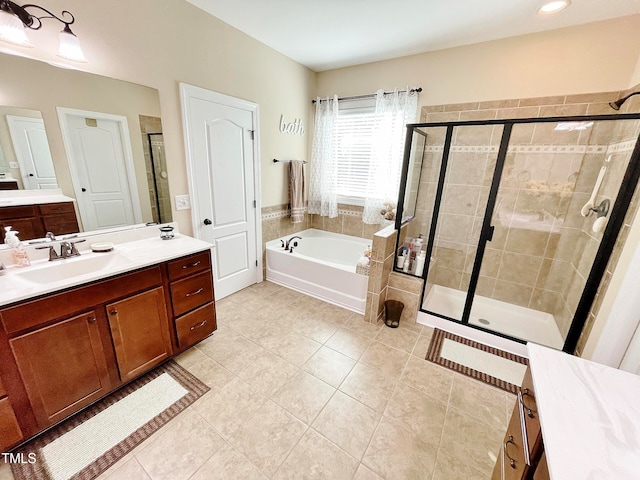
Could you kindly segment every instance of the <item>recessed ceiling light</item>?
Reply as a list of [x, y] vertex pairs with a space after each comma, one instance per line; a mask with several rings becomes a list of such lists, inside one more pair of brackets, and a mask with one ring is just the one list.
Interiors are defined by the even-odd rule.
[[549, 14], [556, 13], [564, 9], [570, 5], [571, 1], [569, 0], [561, 0], [555, 1], [548, 2], [541, 6], [538, 10], [538, 14]]

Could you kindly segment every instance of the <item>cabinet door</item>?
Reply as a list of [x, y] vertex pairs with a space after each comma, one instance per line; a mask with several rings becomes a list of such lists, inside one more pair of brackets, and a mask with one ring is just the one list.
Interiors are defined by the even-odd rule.
[[23, 439], [23, 436], [12, 408], [7, 398], [0, 399], [0, 452], [4, 452], [10, 447], [16, 444]]
[[172, 353], [163, 289], [160, 287], [107, 305], [107, 311], [119, 370], [122, 381], [126, 381], [135, 377], [168, 358]]
[[110, 389], [109, 376], [95, 313], [91, 311], [67, 319], [10, 340], [10, 344], [39, 427], [43, 428], [60, 420], [106, 394]]

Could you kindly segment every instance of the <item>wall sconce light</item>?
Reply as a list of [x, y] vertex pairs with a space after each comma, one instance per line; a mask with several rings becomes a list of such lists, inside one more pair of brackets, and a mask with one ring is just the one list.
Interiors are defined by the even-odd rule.
[[[33, 4], [27, 4], [20, 6], [9, 0], [0, 0], [0, 40], [15, 45], [23, 47], [33, 47], [26, 34], [24, 28], [39, 30], [42, 26], [42, 20], [52, 18], [64, 24], [64, 28], [59, 35], [59, 48], [57, 54], [61, 58], [80, 63], [87, 63], [78, 39], [73, 33], [69, 27], [75, 20], [74, 16], [66, 10], [62, 11], [62, 17], [70, 16], [70, 22], [59, 17], [43, 7]], [[27, 11], [27, 9], [39, 9], [47, 15], [37, 16]]]

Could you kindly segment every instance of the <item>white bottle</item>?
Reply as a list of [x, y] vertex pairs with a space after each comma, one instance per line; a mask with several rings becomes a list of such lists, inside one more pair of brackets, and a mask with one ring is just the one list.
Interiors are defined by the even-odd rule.
[[403, 268], [403, 272], [407, 273], [409, 272], [410, 262], [410, 256], [405, 254]]
[[416, 262], [415, 275], [421, 277], [423, 273], [425, 263], [426, 259], [426, 251], [421, 251], [417, 258]]

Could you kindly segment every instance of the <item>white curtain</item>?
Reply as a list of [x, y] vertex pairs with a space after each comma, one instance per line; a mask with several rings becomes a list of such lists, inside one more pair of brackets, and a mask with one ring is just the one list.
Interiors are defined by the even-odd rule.
[[396, 206], [398, 195], [407, 123], [414, 123], [416, 119], [418, 94], [407, 88], [403, 91], [394, 90], [394, 92], [385, 94], [383, 90], [379, 90], [376, 95], [375, 123], [373, 139], [371, 166], [363, 215], [363, 222], [369, 224], [380, 224], [384, 222], [384, 218], [381, 212], [385, 207], [385, 202]]
[[338, 115], [338, 98], [335, 94], [333, 98], [317, 99], [314, 132], [310, 170], [310, 181], [308, 205], [308, 213], [334, 218], [338, 216], [337, 197], [337, 162], [333, 152], [333, 142], [334, 130]]

